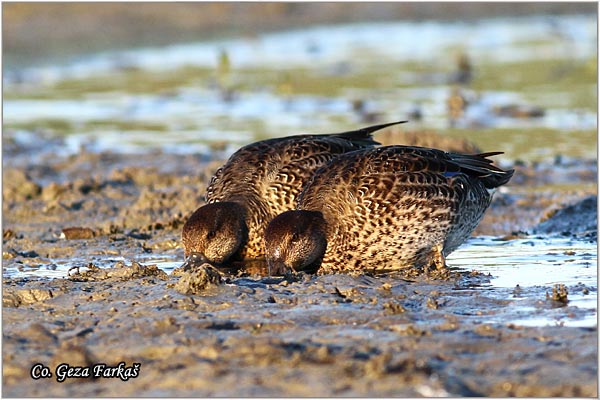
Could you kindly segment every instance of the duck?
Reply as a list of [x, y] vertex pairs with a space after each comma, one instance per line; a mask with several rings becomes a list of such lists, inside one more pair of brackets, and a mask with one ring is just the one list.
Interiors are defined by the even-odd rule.
[[451, 90], [450, 94], [446, 101], [446, 103], [449, 121], [449, 126], [453, 128], [457, 127], [458, 122], [464, 117], [466, 110], [470, 103], [466, 96], [461, 89], [454, 85]]
[[367, 123], [374, 123], [381, 119], [383, 114], [379, 112], [370, 110], [370, 107], [365, 100], [361, 99], [354, 99], [351, 103], [352, 109], [354, 113], [358, 116], [360, 121]]
[[490, 158], [503, 152], [490, 152], [471, 155], [415, 146], [389, 145], [341, 154], [317, 171], [298, 197], [296, 208], [276, 216], [268, 225], [265, 231], [266, 259], [269, 273], [275, 275], [298, 272], [313, 273], [367, 272], [376, 273], [403, 271], [430, 272], [446, 268], [445, 258], [466, 240], [481, 220], [490, 203], [495, 190], [509, 181], [515, 171], [499, 169]]
[[469, 56], [465, 53], [461, 52], [456, 57], [456, 62], [457, 70], [451, 75], [450, 82], [451, 83], [463, 85], [468, 85], [472, 82], [473, 76], [473, 69], [471, 61]]
[[202, 264], [207, 263], [218, 268], [233, 269], [245, 261], [265, 259], [263, 238], [265, 229], [272, 218], [285, 211], [294, 209], [298, 196], [315, 171], [337, 155], [347, 152], [371, 147], [381, 144], [372, 138], [373, 132], [407, 121], [399, 121], [375, 125], [352, 131], [330, 134], [307, 134], [267, 139], [246, 145], [236, 151], [212, 177], [206, 192], [206, 204], [195, 210], [184, 224], [181, 235], [185, 260], [181, 267], [185, 271]]
[[545, 111], [543, 108], [535, 106], [518, 105], [514, 104], [507, 104], [509, 105], [494, 106], [492, 110], [495, 114], [502, 117], [519, 118], [537, 118], [545, 116]]

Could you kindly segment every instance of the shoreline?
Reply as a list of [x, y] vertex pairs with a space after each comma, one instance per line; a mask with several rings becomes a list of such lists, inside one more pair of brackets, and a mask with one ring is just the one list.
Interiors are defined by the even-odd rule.
[[3, 3], [3, 36], [5, 69], [43, 62], [53, 63], [87, 53], [136, 47], [158, 46], [227, 37], [246, 36], [316, 25], [361, 22], [378, 22], [400, 20], [428, 21], [433, 20], [473, 20], [482, 18], [533, 15], [557, 15], [597, 13], [597, 5], [593, 3], [358, 3], [175, 3], [170, 4], [150, 3], [141, 5], [114, 3], [104, 4], [84, 3]]

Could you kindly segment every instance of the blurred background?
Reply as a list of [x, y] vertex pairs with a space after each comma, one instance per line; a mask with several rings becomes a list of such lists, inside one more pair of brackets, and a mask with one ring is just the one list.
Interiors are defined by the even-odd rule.
[[[468, 139], [485, 151], [504, 150], [506, 162], [597, 158], [597, 3], [293, 3], [3, 3], [3, 164], [48, 155], [64, 156], [84, 150], [143, 154], [158, 151], [226, 156], [241, 145], [263, 138], [309, 132], [314, 133], [337, 132], [382, 122], [406, 119], [411, 122], [399, 128], [418, 137], [431, 132], [456, 141]], [[438, 135], [428, 144], [437, 147]]]

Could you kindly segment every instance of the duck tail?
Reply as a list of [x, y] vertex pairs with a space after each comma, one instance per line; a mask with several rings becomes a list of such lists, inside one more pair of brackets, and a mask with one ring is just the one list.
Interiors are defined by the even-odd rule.
[[375, 132], [390, 126], [396, 125], [408, 122], [409, 121], [397, 121], [389, 123], [380, 124], [362, 128], [357, 130], [340, 133], [332, 135], [333, 136], [348, 139], [355, 143], [367, 146], [370, 145], [378, 145], [382, 144], [373, 139], [372, 134]]
[[454, 153], [451, 156], [453, 160], [459, 164], [461, 168], [464, 168], [472, 172], [481, 179], [487, 189], [494, 189], [507, 183], [512, 177], [515, 171], [514, 169], [504, 170], [493, 164], [493, 160], [491, 160], [487, 157], [503, 154], [503, 152], [488, 152], [473, 155], [469, 155]]
[[494, 189], [505, 184], [509, 182], [515, 172], [514, 168], [509, 170], [502, 170], [496, 171], [482, 178], [484, 185], [487, 189]]

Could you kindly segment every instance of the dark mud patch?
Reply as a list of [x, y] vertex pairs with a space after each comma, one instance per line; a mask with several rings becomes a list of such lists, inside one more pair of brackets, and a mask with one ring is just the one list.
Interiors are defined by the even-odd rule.
[[175, 290], [183, 294], [198, 294], [202, 293], [212, 286], [220, 285], [222, 281], [220, 273], [215, 268], [208, 264], [203, 264], [192, 269], [192, 270], [183, 272], [178, 281], [174, 286]]
[[531, 234], [562, 234], [568, 236], [595, 238], [597, 234], [597, 213], [596, 209], [597, 197], [594, 193], [597, 188], [594, 187], [563, 191], [531, 190], [521, 191], [519, 185], [512, 190], [495, 193], [492, 203], [486, 212], [480, 225], [475, 229], [473, 236], [490, 235], [507, 237]]
[[598, 201], [597, 196], [589, 196], [578, 202], [560, 209], [553, 213], [546, 219], [539, 224], [534, 228], [534, 232], [547, 234], [558, 233], [565, 235], [569, 235], [579, 233], [588, 233], [597, 235], [598, 213], [597, 215]]

